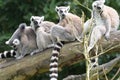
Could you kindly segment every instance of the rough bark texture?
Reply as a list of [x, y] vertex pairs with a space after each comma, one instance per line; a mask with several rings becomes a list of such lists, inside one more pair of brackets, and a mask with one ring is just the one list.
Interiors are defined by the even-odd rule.
[[[0, 80], [27, 80], [27, 77], [32, 76], [37, 73], [44, 73], [42, 72], [48, 71], [49, 67], [49, 62], [51, 54], [51, 50], [53, 49], [48, 49], [38, 54], [36, 54], [32, 56], [27, 56], [20, 60], [10, 59], [8, 59], [0, 60]], [[84, 59], [84, 56], [80, 53], [83, 53], [83, 44], [78, 42], [71, 42], [73, 43], [69, 43], [65, 45], [61, 51], [60, 59], [59, 61], [60, 67], [64, 66], [68, 66], [74, 64], [74, 63], [79, 62]], [[112, 33], [109, 41], [107, 41], [103, 39], [99, 42], [102, 44], [103, 50], [105, 50], [114, 46], [117, 46], [111, 50], [105, 53], [107, 53], [120, 52], [120, 31], [118, 31], [113, 33]]]

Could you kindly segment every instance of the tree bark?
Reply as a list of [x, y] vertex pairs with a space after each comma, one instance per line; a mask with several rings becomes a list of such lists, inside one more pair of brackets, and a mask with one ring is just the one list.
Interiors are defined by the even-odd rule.
[[[112, 70], [114, 66], [120, 64], [120, 56], [116, 58], [107, 63], [101, 65], [97, 67], [92, 69], [92, 71], [98, 70], [99, 71], [99, 75], [100, 77], [104, 75], [104, 71], [105, 73], [106, 74]], [[63, 79], [64, 80], [85, 80], [86, 78], [86, 74], [82, 74], [80, 75], [71, 75]], [[97, 76], [96, 78], [97, 75], [94, 75], [91, 80], [97, 80]]]
[[[37, 73], [41, 73], [45, 72], [49, 70], [49, 62], [51, 54], [52, 49], [48, 49], [40, 53], [36, 54], [32, 56], [27, 56], [20, 60], [10, 59], [8, 59], [0, 60], [0, 80], [27, 80], [27, 77], [35, 75]], [[84, 57], [82, 53], [83, 53], [83, 44], [79, 42], [75, 41], [77, 42], [74, 42], [68, 43], [62, 48], [60, 56], [59, 65], [60, 68], [64, 66], [69, 66], [77, 62], [79, 62], [85, 59], [84, 58]], [[120, 31], [116, 31], [118, 32], [111, 33], [111, 37], [110, 37], [109, 41], [107, 41], [104, 39], [101, 40], [100, 43], [102, 45], [103, 49], [103, 51], [109, 48], [110, 48], [112, 49], [107, 52], [104, 53], [113, 53], [118, 52], [116, 53], [120, 52]]]

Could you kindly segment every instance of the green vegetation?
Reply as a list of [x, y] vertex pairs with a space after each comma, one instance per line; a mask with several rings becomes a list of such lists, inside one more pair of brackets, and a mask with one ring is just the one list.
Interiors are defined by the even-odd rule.
[[[56, 23], [58, 22], [58, 17], [54, 9], [55, 9], [55, 6], [68, 5], [72, 6], [71, 7], [71, 12], [78, 15], [79, 16], [81, 16], [83, 10], [84, 14], [85, 12], [86, 18], [86, 19], [90, 18], [91, 15], [90, 14], [91, 5], [94, 0], [0, 0], [0, 46], [0, 52], [6, 50], [7, 47], [7, 50], [10, 49], [9, 47], [4, 44], [6, 40], [8, 40], [12, 34], [16, 29], [20, 23], [27, 23], [28, 26], [30, 23], [30, 17], [33, 15], [41, 16], [44, 15], [46, 20], [52, 21]], [[76, 74], [85, 72], [85, 69], [83, 65], [86, 65], [82, 63], [81, 64], [76, 64], [76, 65], [69, 67], [64, 67], [62, 72], [60, 72], [62, 78], [68, 75], [72, 74]], [[120, 9], [119, 11], [120, 5], [120, 4], [119, 0], [106, 0], [106, 4], [110, 6], [111, 6], [117, 10], [120, 15]], [[115, 54], [113, 55], [106, 55], [103, 57], [101, 57], [99, 62], [101, 63], [106, 62], [107, 59], [109, 61], [113, 56], [117, 56]], [[44, 77], [44, 78], [46, 77], [45, 74], [48, 78], [48, 73], [43, 74], [45, 75], [41, 75], [43, 76], [38, 75], [28, 80], [35, 80], [39, 80]], [[108, 74], [109, 77], [113, 76], [116, 71], [116, 69], [114, 69], [111, 73], [113, 74]], [[48, 80], [48, 79], [42, 79], [44, 80]], [[81, 67], [80, 65], [81, 65], [83, 66]], [[82, 68], [83, 71], [81, 71]], [[79, 70], [77, 70], [78, 68]]]
[[[1, 38], [2, 36], [2, 35], [7, 37], [4, 38], [8, 39], [11, 35], [7, 35], [13, 33], [20, 23], [27, 23], [28, 26], [30, 23], [30, 21], [29, 20], [32, 15], [36, 15], [40, 16], [44, 15], [45, 16], [45, 20], [49, 20], [54, 22], [57, 23], [58, 21], [58, 17], [54, 9], [55, 9], [55, 6], [66, 5], [70, 5], [71, 7], [71, 12], [80, 16], [81, 16], [82, 13], [80, 12], [84, 11], [86, 16], [86, 19], [90, 17], [90, 12], [89, 7], [91, 10], [91, 2], [92, 4], [93, 0], [64, 0], [66, 1], [62, 0], [16, 0], [18, 1], [14, 0], [0, 0], [0, 32], [1, 36], [0, 36], [0, 41], [5, 42], [4, 39]], [[106, 0], [106, 4], [113, 7], [118, 11], [119, 11], [119, 9], [120, 5], [119, 0], [112, 1], [110, 0]], [[0, 50], [1, 52], [1, 48], [0, 46]]]

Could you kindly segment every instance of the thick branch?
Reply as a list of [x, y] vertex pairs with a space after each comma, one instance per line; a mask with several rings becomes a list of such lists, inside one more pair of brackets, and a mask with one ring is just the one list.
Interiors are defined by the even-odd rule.
[[[103, 76], [105, 71], [106, 73], [106, 74], [111, 71], [113, 67], [117, 64], [120, 64], [120, 56], [114, 59], [109, 62], [99, 66], [93, 69], [92, 71], [98, 70], [100, 75], [98, 76]], [[71, 75], [63, 79], [64, 80], [85, 80], [86, 78], [86, 74], [81, 74], [83, 75]], [[97, 75], [93, 76], [94, 77], [90, 80], [97, 80], [95, 76]], [[103, 71], [104, 68], [104, 73]]]
[[[24, 58], [20, 60], [10, 59], [0, 60], [0, 79], [3, 80], [12, 79], [15, 80], [13, 79], [25, 80], [23, 79], [27, 80], [26, 78], [30, 76], [32, 76], [37, 73], [41, 73], [47, 71], [48, 71], [49, 67], [49, 62], [51, 54], [51, 50], [53, 49], [48, 49], [46, 50], [41, 53], [31, 56], [27, 56]], [[71, 42], [73, 43], [69, 43], [64, 46], [61, 52], [59, 64], [60, 64], [60, 67], [67, 66], [74, 64], [74, 63], [84, 59], [83, 55], [80, 53], [83, 53], [83, 47], [82, 43], [76, 42]], [[103, 40], [105, 39], [101, 40], [102, 47], [103, 45], [103, 50], [104, 50], [111, 47], [118, 45], [120, 45], [120, 31], [116, 32], [111, 35], [111, 37], [109, 41]], [[120, 52], [120, 47], [118, 46], [114, 48], [108, 52], [106, 53]]]

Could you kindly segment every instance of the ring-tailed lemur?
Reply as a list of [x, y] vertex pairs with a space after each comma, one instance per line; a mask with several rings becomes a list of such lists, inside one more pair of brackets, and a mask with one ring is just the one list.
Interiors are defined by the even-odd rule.
[[6, 40], [6, 44], [11, 46], [11, 48], [12, 46], [14, 50], [6, 51], [0, 54], [0, 58], [15, 57], [17, 58], [15, 59], [21, 59], [22, 58], [27, 54], [29, 54], [33, 51], [37, 49], [37, 46], [35, 38], [36, 40], [36, 36], [32, 28], [30, 27], [26, 27], [28, 26], [24, 23], [21, 23], [17, 29], [13, 34], [11, 38], [7, 41]]
[[[118, 28], [120, 23], [119, 20], [120, 22], [118, 12], [113, 8], [104, 4], [105, 2], [105, 0], [97, 0], [93, 2], [92, 7], [94, 5], [98, 5], [93, 7], [97, 7], [96, 8], [96, 10], [95, 8], [92, 10], [91, 19], [87, 20], [84, 25], [84, 27], [85, 29], [86, 27], [85, 32], [87, 32], [90, 26], [89, 26], [91, 23], [92, 19], [95, 19], [92, 17], [96, 17], [93, 15], [98, 14], [95, 12], [98, 12], [99, 15], [97, 16], [101, 15], [99, 16], [103, 18], [104, 21], [106, 18], [110, 18], [111, 20], [111, 22], [107, 21], [109, 23], [104, 23], [107, 24], [111, 24], [111, 28], [109, 31], [109, 27], [107, 30], [109, 34], [110, 31], [113, 32], [111, 31], [116, 31]], [[108, 34], [106, 34], [106, 38], [107, 40], [107, 36]], [[101, 8], [99, 9], [97, 9], [97, 8]]]
[[92, 49], [99, 39], [101, 39], [102, 35], [103, 36], [108, 40], [110, 36], [110, 32], [115, 31], [118, 29], [119, 25], [119, 16], [116, 10], [111, 7], [107, 6], [103, 3], [105, 3], [105, 0], [96, 0], [98, 1], [94, 1], [92, 5], [93, 10], [92, 12], [92, 16], [95, 23], [94, 22], [94, 26], [91, 33], [90, 40], [88, 48], [88, 52]]
[[[87, 51], [89, 54], [89, 52], [95, 45], [98, 41], [100, 39], [104, 36], [107, 40], [108, 40], [110, 36], [110, 32], [115, 31], [118, 29], [119, 25], [119, 16], [116, 10], [111, 7], [107, 6], [103, 3], [105, 3], [105, 0], [96, 0], [98, 1], [94, 1], [92, 4], [92, 8], [93, 8], [92, 12], [92, 16], [91, 19], [86, 22], [85, 25], [89, 27], [90, 23], [91, 25], [91, 20], [93, 20], [93, 25], [94, 23], [90, 36], [89, 43]], [[98, 66], [98, 57], [95, 58], [91, 60], [91, 65], [94, 67]], [[96, 54], [97, 56], [97, 53]]]
[[67, 42], [74, 41], [76, 38], [81, 36], [83, 28], [82, 30], [82, 23], [81, 18], [76, 15], [75, 15], [71, 13], [69, 13], [70, 7], [71, 6], [64, 7], [66, 6], [62, 6], [60, 7], [56, 7], [55, 9], [59, 16], [60, 20], [58, 24], [53, 27], [52, 26], [51, 33], [51, 34], [53, 41], [59, 40], [55, 43], [54, 48], [55, 49], [53, 49], [51, 58], [50, 63], [50, 80], [57, 80], [58, 76], [58, 62], [60, 50], [66, 41]]
[[46, 48], [53, 47], [53, 40], [52, 42], [50, 31], [52, 27], [52, 26], [56, 25], [52, 22], [48, 21], [44, 21], [44, 16], [41, 17], [37, 16], [32, 16], [30, 20], [31, 22], [31, 26], [36, 34], [36, 40], [38, 48], [39, 49], [35, 51], [30, 55], [34, 55], [32, 54], [37, 53], [46, 49]]

